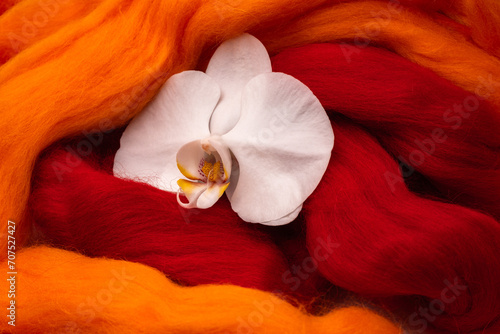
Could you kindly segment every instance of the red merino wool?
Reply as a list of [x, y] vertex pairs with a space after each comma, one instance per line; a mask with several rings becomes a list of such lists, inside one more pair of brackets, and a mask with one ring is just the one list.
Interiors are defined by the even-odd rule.
[[[185, 210], [178, 205], [175, 195], [144, 184], [117, 178], [109, 173], [109, 163], [114, 151], [104, 158], [104, 166], [98, 167], [97, 154], [93, 154], [93, 163], [81, 161], [73, 155], [77, 150], [68, 146], [56, 150], [42, 158], [35, 171], [35, 184], [30, 199], [33, 219], [47, 239], [54, 245], [81, 252], [88, 256], [121, 259], [143, 263], [163, 271], [170, 279], [185, 285], [212, 284], [231, 284], [280, 293], [306, 303], [320, 293], [315, 288], [315, 281], [299, 279], [299, 285], [295, 284], [297, 279], [290, 269], [286, 258], [269, 236], [254, 225], [243, 222], [231, 209], [227, 200], [222, 199], [212, 208], [205, 210]], [[104, 148], [110, 144], [105, 141], [99, 148]], [[322, 280], [318, 285], [325, 285]]]
[[2, 14], [13, 6], [20, 1], [18, 0], [2, 0], [2, 2], [0, 4], [0, 14]]
[[284, 51], [273, 58], [273, 70], [290, 74], [306, 84], [320, 100], [326, 109], [343, 114], [368, 128], [391, 154], [402, 162], [403, 176], [385, 170], [383, 174], [387, 184], [394, 190], [416, 171], [422, 174], [442, 191], [441, 196], [454, 202], [487, 212], [500, 219], [500, 115], [488, 103], [456, 86], [432, 72], [386, 50], [371, 47], [361, 48], [345, 44], [317, 44]]
[[393, 192], [383, 176], [386, 170], [399, 175], [397, 163], [367, 131], [348, 120], [342, 120], [336, 116], [334, 127], [336, 141], [331, 160], [323, 180], [304, 206], [307, 229], [308, 248], [310, 253], [319, 246], [318, 238], [327, 238], [338, 245], [330, 255], [318, 263], [319, 271], [334, 284], [369, 297], [400, 296], [400, 308], [414, 307], [404, 318], [409, 329], [421, 334], [433, 327], [461, 333], [477, 331], [484, 333], [498, 333], [500, 329], [498, 318], [500, 311], [500, 257], [500, 225], [493, 218], [464, 207], [421, 198], [408, 191], [403, 183], [397, 183]]

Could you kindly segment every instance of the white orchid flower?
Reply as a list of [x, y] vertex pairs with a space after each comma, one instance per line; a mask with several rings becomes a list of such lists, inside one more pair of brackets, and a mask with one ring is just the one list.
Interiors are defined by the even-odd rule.
[[[185, 208], [209, 208], [226, 192], [233, 209], [244, 221], [269, 225], [280, 225], [289, 223], [297, 217], [305, 200], [318, 185], [328, 165], [334, 140], [332, 127], [324, 109], [312, 92], [302, 83], [290, 76], [282, 73], [273, 73], [269, 56], [263, 44], [251, 35], [245, 34], [221, 44], [212, 57], [205, 73], [198, 71], [186, 71], [172, 76], [164, 85], [158, 94], [137, 117], [133, 119], [124, 132], [114, 162], [114, 174], [118, 177], [146, 182], [160, 189], [177, 193], [178, 202]], [[187, 198], [187, 204], [181, 201], [180, 192]]]

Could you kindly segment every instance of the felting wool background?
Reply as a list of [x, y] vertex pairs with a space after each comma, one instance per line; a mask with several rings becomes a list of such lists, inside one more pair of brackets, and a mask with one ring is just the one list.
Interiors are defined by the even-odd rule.
[[[8, 278], [8, 221], [15, 222], [15, 299], [8, 297], [11, 281], [1, 280], [1, 333], [482, 333], [500, 334], [500, 49], [500, 2], [493, 0], [294, 1], [290, 0], [5, 0], [0, 3], [0, 246], [1, 266]], [[175, 195], [139, 182], [115, 178], [111, 170], [123, 128], [146, 106], [169, 76], [188, 69], [204, 70], [215, 49], [224, 41], [248, 31], [263, 42], [271, 56], [273, 71], [290, 74], [308, 86], [326, 109], [336, 137], [329, 166], [318, 187], [306, 201], [298, 218], [289, 225], [274, 227], [245, 223], [235, 214], [224, 197], [209, 210], [185, 210], [178, 205]], [[16, 300], [15, 326], [8, 324], [11, 300]]]

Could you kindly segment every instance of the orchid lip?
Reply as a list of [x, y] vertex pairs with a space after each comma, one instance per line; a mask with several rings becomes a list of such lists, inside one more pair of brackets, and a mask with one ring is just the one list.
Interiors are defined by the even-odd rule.
[[[177, 182], [180, 188], [177, 193], [177, 200], [182, 207], [189, 208], [203, 208], [212, 206], [223, 194], [229, 185], [231, 169], [231, 156], [230, 151], [219, 136], [210, 136], [203, 139], [188, 143], [181, 147], [177, 153], [177, 165], [180, 171], [188, 180], [179, 179]], [[184, 203], [180, 199], [181, 192], [188, 199], [188, 203]]]

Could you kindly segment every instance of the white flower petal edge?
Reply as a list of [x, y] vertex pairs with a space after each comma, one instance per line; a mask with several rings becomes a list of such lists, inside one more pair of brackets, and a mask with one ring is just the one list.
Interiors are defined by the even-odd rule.
[[138, 180], [149, 184], [163, 190], [177, 192], [179, 188], [177, 180], [183, 176], [177, 167], [176, 156], [179, 149], [185, 144], [194, 140], [209, 136], [209, 121], [214, 109], [220, 98], [220, 89], [217, 83], [205, 73], [197, 71], [185, 71], [173, 76], [166, 82], [157, 95], [145, 108], [139, 115], [132, 120], [125, 130], [120, 140], [120, 147], [115, 156], [113, 171], [114, 175], [121, 178]]
[[303, 205], [302, 204], [292, 212], [278, 219], [272, 220], [273, 221], [261, 222], [260, 224], [271, 226], [278, 226], [287, 224], [291, 222], [296, 219], [302, 209]]
[[281, 225], [291, 222], [298, 214], [297, 210], [318, 185], [327, 167], [333, 146], [334, 136], [330, 121], [321, 104], [311, 91], [303, 84], [291, 76], [281, 73], [266, 73], [253, 78], [246, 86], [242, 95], [242, 103], [241, 116], [234, 128], [221, 137], [238, 161], [239, 172], [236, 184], [232, 182], [227, 193], [233, 209], [244, 221], [272, 225]]
[[249, 81], [259, 74], [268, 73], [272, 71], [271, 62], [267, 51], [263, 44], [256, 38], [248, 34], [244, 34], [236, 38], [231, 39], [221, 44], [212, 57], [205, 72], [219, 84], [221, 91], [221, 98], [212, 116], [210, 126], [210, 130], [212, 134], [222, 135], [234, 127], [240, 117], [241, 99], [241, 95], [244, 88]]

